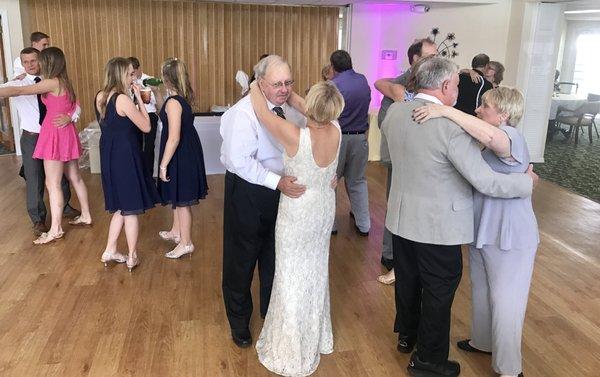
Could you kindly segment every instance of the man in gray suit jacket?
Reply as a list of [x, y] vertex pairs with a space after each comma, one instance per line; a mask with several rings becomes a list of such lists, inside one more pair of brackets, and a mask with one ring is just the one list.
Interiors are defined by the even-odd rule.
[[491, 196], [509, 198], [530, 196], [536, 176], [530, 169], [527, 174], [506, 175], [493, 172], [483, 159], [477, 142], [453, 122], [444, 118], [432, 119], [420, 125], [412, 120], [413, 109], [429, 101], [451, 106], [455, 103], [458, 92], [458, 65], [446, 59], [432, 57], [421, 63], [416, 74], [417, 95], [414, 102], [398, 102], [391, 105], [381, 128], [387, 139], [393, 168], [391, 188], [387, 207], [386, 226], [393, 234], [393, 257], [396, 274], [396, 318], [394, 331], [399, 333], [397, 349], [401, 352], [410, 353], [416, 343], [417, 349], [411, 357], [408, 369], [413, 376], [458, 376], [461, 366], [456, 362], [448, 360], [451, 305], [462, 274], [461, 244], [472, 243], [474, 236], [474, 221], [472, 195], [474, 189]]

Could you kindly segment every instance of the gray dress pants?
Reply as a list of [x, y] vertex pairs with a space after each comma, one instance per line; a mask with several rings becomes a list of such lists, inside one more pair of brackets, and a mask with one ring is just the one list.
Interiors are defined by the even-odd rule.
[[[354, 215], [356, 225], [361, 232], [368, 232], [370, 229], [370, 219], [367, 182], [365, 175], [366, 166], [368, 161], [368, 143], [366, 134], [343, 134], [340, 148], [337, 171], [338, 179], [344, 178], [345, 187], [348, 194], [351, 206], [351, 210]], [[335, 222], [332, 230], [338, 230]]]
[[[385, 226], [385, 221], [384, 224], [384, 229], [382, 247], [382, 257], [389, 260], [393, 260], [392, 233]], [[387, 175], [386, 195], [386, 199], [389, 199], [389, 194], [391, 185], [392, 173], [392, 168], [391, 163], [387, 169], [388, 174]]]
[[[32, 158], [39, 134], [23, 131], [20, 140], [22, 154], [22, 158], [26, 183], [26, 196], [27, 210], [32, 223], [44, 223], [46, 219], [47, 211], [44, 201], [45, 179], [43, 160]], [[64, 197], [65, 206], [67, 206], [70, 200], [71, 194], [68, 181], [63, 174], [61, 185]]]
[[497, 374], [517, 375], [522, 371], [521, 343], [522, 332], [533, 268], [537, 247], [507, 250], [501, 250], [495, 246], [485, 246], [480, 250], [470, 245], [469, 249], [470, 271], [473, 304], [472, 327], [472, 337], [471, 344], [477, 349], [492, 352], [492, 367]]

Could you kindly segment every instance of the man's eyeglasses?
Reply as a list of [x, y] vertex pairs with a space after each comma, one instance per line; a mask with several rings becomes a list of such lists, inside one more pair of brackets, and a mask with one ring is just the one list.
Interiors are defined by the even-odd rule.
[[290, 80], [283, 82], [281, 82], [271, 83], [265, 80], [264, 81], [273, 88], [276, 89], [280, 89], [284, 87], [288, 88], [292, 87], [295, 81], [294, 80]]

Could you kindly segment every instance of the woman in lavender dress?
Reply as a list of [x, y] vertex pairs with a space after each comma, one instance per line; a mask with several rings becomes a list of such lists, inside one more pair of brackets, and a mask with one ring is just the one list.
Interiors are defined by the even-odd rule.
[[[493, 198], [474, 192], [475, 240], [469, 247], [470, 272], [473, 304], [472, 337], [458, 342], [458, 347], [464, 351], [491, 354], [493, 371], [504, 377], [522, 375], [521, 337], [536, 251], [539, 241], [538, 229], [530, 197], [509, 199]], [[484, 93], [482, 105], [476, 109], [477, 118], [450, 107], [431, 104], [415, 109], [414, 118], [421, 123], [430, 118], [445, 117], [455, 122], [483, 145], [482, 156], [494, 171], [507, 174], [526, 172], [530, 161], [526, 143], [521, 133], [515, 127], [523, 115], [524, 101], [519, 90], [499, 87]]]

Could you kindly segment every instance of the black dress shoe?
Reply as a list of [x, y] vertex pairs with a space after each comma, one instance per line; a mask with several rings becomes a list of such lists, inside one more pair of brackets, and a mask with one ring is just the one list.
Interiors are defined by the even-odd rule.
[[232, 330], [232, 338], [234, 342], [238, 347], [242, 348], [246, 348], [252, 345], [252, 339], [250, 331], [247, 329], [243, 329], [245, 330]]
[[[369, 231], [365, 232], [361, 231], [355, 223], [354, 225], [357, 232], [360, 236], [367, 237], [369, 235]], [[354, 219], [355, 217], [355, 216], [351, 210], [349, 213], [350, 217]]]
[[523, 373], [521, 373], [523, 372], [519, 373], [518, 377], [524, 377]]
[[393, 267], [393, 260], [391, 259], [386, 258], [382, 256], [381, 259], [381, 263], [389, 272]]
[[466, 339], [461, 341], [457, 342], [457, 346], [462, 350], [469, 352], [476, 353], [480, 353], [489, 355], [493, 354], [491, 352], [480, 350], [470, 345], [470, 343], [469, 343], [471, 339]]
[[365, 232], [361, 231], [356, 224], [354, 225], [356, 230], [359, 235], [363, 237], [367, 237], [369, 235], [369, 231]]
[[63, 217], [72, 219], [76, 217], [81, 215], [81, 212], [78, 210], [72, 207], [68, 204], [64, 207], [63, 212]]
[[416, 338], [413, 336], [411, 336], [399, 334], [398, 337], [397, 346], [397, 350], [402, 353], [407, 353], [405, 354], [411, 353], [416, 343]]
[[411, 376], [420, 377], [457, 377], [460, 373], [460, 365], [457, 361], [448, 360], [437, 363], [424, 361], [420, 360], [415, 351], [411, 356], [411, 358], [407, 370]]
[[48, 228], [45, 224], [44, 222], [38, 222], [39, 223], [35, 223], [33, 226], [34, 235], [39, 237], [42, 233], [47, 232], [48, 232]]

